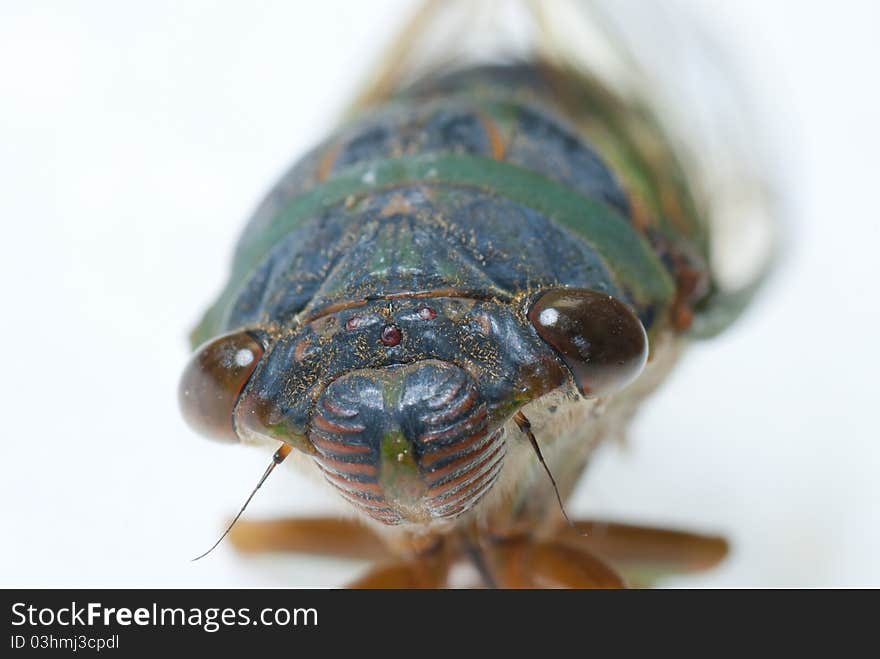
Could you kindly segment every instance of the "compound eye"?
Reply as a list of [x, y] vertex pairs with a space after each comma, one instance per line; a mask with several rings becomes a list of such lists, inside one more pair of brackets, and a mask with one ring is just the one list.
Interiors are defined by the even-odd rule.
[[639, 320], [627, 305], [611, 296], [588, 289], [553, 289], [540, 296], [529, 310], [528, 316], [541, 338], [553, 347], [570, 370], [581, 393], [588, 397], [606, 396], [626, 386], [640, 374], [647, 360], [648, 342], [644, 328]]
[[264, 351], [260, 343], [247, 332], [237, 332], [216, 338], [199, 347], [184, 370], [179, 387], [179, 402], [185, 420], [197, 432], [207, 437], [223, 441], [238, 441], [233, 422], [233, 412], [240, 395], [254, 371]]

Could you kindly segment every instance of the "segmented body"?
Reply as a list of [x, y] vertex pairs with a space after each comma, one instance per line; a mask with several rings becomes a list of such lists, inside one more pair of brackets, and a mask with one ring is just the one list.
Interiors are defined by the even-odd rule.
[[[593, 82], [547, 66], [521, 65], [479, 68], [425, 80], [357, 116], [290, 169], [257, 210], [237, 247], [230, 282], [193, 336], [195, 344], [222, 333], [247, 327], [268, 346], [267, 357], [248, 385], [247, 408], [235, 411], [237, 431], [244, 441], [265, 439], [249, 432], [247, 420], [262, 413], [259, 401], [282, 398], [290, 403], [261, 424], [312, 456], [307, 459], [350, 503], [381, 523], [437, 532], [478, 519], [499, 528], [556, 524], [553, 493], [511, 417], [519, 408], [527, 413], [565, 496], [571, 491], [601, 438], [620, 433], [639, 400], [652, 390], [673, 364], [693, 315], [711, 292], [706, 233], [671, 150], [651, 120], [623, 104]], [[637, 383], [608, 400], [582, 399], [564, 368], [540, 358], [540, 337], [524, 328], [525, 302], [538, 290], [567, 286], [604, 292], [631, 305], [651, 339], [651, 361]], [[427, 364], [436, 370], [453, 363], [472, 375], [450, 389], [449, 401], [414, 400], [416, 388], [401, 384], [399, 398], [378, 395], [375, 407], [349, 403], [348, 392], [370, 386], [356, 381], [360, 372], [387, 369], [389, 380], [405, 382], [410, 364]], [[396, 450], [391, 429], [377, 441], [357, 438], [391, 413], [405, 419], [417, 415], [413, 463], [380, 474], [378, 452]], [[414, 492], [425, 505], [421, 512], [404, 509]], [[469, 404], [473, 382], [480, 383], [480, 404]], [[487, 436], [480, 430], [486, 424], [500, 426]], [[432, 431], [444, 439], [432, 444]]]

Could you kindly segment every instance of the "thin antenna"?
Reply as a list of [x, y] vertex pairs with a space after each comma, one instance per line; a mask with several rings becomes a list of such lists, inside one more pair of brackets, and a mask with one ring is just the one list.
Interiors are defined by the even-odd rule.
[[197, 561], [211, 553], [224, 539], [241, 516], [248, 505], [256, 493], [260, 488], [277, 465], [281, 463], [289, 455], [292, 450], [291, 446], [287, 444], [282, 444], [277, 450], [273, 456], [272, 461], [263, 474], [256, 486], [250, 494], [238, 513], [228, 526], [224, 532], [211, 548], [202, 554], [192, 559], [193, 562]]
[[562, 515], [570, 526], [584, 535], [586, 534], [579, 530], [572, 520], [569, 517], [566, 511], [556, 482], [544, 459], [536, 439], [531, 429], [531, 423], [520, 410], [512, 417], [521, 431], [527, 436], [536, 455], [548, 476], [554, 490]]

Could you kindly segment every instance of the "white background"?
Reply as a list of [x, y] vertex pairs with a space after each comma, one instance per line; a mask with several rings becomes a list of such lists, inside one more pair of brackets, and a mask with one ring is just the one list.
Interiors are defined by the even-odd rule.
[[[0, 0], [0, 188], [2, 343], [0, 470], [0, 585], [337, 585], [363, 567], [320, 559], [243, 559], [225, 547], [198, 564], [187, 560], [213, 542], [224, 519], [238, 507], [268, 460], [260, 451], [216, 445], [195, 437], [178, 418], [175, 384], [187, 356], [186, 333], [224, 280], [231, 250], [246, 216], [285, 166], [327, 130], [408, 2], [60, 2]], [[877, 431], [878, 211], [880, 132], [878, 6], [877, 2], [693, 1], [740, 57], [761, 96], [776, 141], [782, 145], [791, 211], [786, 259], [775, 279], [740, 325], [718, 340], [698, 346], [636, 420], [628, 450], [607, 446], [582, 484], [571, 511], [723, 532], [735, 543], [731, 558], [711, 574], [672, 581], [670, 585], [757, 586], [880, 585], [880, 435]], [[276, 475], [256, 497], [249, 516], [339, 510], [332, 495], [290, 474]]]

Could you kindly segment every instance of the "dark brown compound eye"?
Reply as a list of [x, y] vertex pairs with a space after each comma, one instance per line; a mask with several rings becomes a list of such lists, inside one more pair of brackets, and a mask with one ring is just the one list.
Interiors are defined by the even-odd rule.
[[626, 386], [640, 374], [647, 360], [648, 344], [646, 333], [640, 321], [626, 304], [609, 295], [587, 289], [553, 289], [541, 295], [529, 310], [528, 316], [541, 338], [553, 347], [571, 371], [579, 390], [584, 396], [599, 397], [608, 395]]
[[207, 437], [223, 441], [239, 441], [233, 425], [233, 411], [241, 393], [254, 371], [263, 353], [263, 349], [259, 342], [247, 332], [239, 332], [215, 338], [199, 347], [184, 370], [179, 387], [179, 402], [184, 418], [194, 430]]

